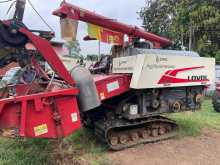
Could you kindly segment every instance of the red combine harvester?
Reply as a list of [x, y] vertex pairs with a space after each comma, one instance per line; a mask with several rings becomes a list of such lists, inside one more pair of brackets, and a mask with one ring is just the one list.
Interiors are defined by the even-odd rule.
[[[144, 31], [136, 27], [129, 26], [96, 14], [65, 2], [53, 13], [63, 19], [67, 18], [86, 22], [128, 35], [133, 41], [128, 46], [114, 46], [112, 51], [114, 57], [110, 65], [105, 63], [107, 60], [103, 59], [99, 62], [100, 66], [92, 69], [93, 75], [85, 68], [79, 66], [72, 69], [71, 73], [68, 72], [48, 41], [52, 37], [50, 33], [39, 31], [39, 35], [36, 35], [36, 31], [29, 30], [22, 22], [22, 12], [12, 20], [0, 21], [0, 47], [3, 53], [0, 56], [2, 66], [14, 61], [20, 63], [21, 69], [17, 75], [16, 81], [11, 84], [3, 86], [0, 91], [0, 127], [3, 136], [17, 136], [31, 138], [56, 138], [68, 136], [83, 125], [93, 128], [96, 135], [109, 146], [112, 150], [119, 150], [142, 143], [153, 142], [170, 138], [176, 135], [177, 125], [174, 121], [161, 115], [165, 113], [171, 113], [192, 110], [198, 110], [201, 106], [204, 89], [213, 82], [214, 76], [214, 59], [208, 58], [200, 58], [198, 53], [166, 50], [148, 49], [151, 48], [162, 48], [170, 45], [171, 41], [167, 39]], [[40, 54], [48, 64], [49, 64], [56, 74], [50, 75], [46, 74], [39, 63], [37, 57]], [[36, 50], [27, 50], [25, 46], [27, 43], [31, 43], [35, 46]], [[105, 75], [96, 69], [101, 67], [105, 67]], [[141, 38], [147, 40], [147, 42], [138, 41], [137, 39]], [[25, 0], [19, 0], [17, 3], [25, 2]]]

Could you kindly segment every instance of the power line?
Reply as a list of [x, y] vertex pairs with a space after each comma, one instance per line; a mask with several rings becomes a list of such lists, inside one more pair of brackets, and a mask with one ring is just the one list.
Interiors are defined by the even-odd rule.
[[53, 28], [49, 25], [46, 21], [40, 14], [36, 9], [30, 0], [28, 0], [29, 3], [32, 8], [41, 19], [50, 30], [54, 32]]
[[5, 1], [0, 1], [0, 3], [5, 3], [10, 2], [15, 0], [3, 0]]
[[15, 4], [16, 2], [17, 1], [13, 1], [10, 5], [7, 11], [7, 13], [8, 15], [10, 11]]

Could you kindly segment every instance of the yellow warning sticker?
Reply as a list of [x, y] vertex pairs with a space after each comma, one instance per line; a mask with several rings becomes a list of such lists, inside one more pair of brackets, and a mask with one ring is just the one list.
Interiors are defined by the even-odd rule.
[[38, 136], [48, 133], [48, 129], [47, 124], [44, 124], [34, 127], [34, 130], [35, 136]]

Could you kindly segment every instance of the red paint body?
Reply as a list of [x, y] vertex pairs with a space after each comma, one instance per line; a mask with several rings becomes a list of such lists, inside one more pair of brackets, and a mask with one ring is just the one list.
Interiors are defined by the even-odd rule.
[[[69, 135], [81, 127], [80, 116], [77, 100], [78, 89], [75, 86], [75, 82], [54, 50], [50, 43], [46, 40], [32, 33], [24, 28], [20, 28], [19, 31], [24, 34], [44, 58], [50, 65], [59, 77], [63, 79], [68, 85], [73, 86], [68, 89], [62, 89], [58, 88], [48, 92], [49, 91], [33, 94], [27, 94], [30, 86], [26, 85], [16, 85], [16, 92], [17, 96], [0, 100], [0, 129], [9, 129], [18, 130], [18, 135], [22, 137], [39, 138], [53, 138], [64, 137]], [[164, 47], [170, 45], [171, 41], [165, 38], [144, 31], [138, 28], [124, 24], [80, 8], [66, 3], [62, 3], [61, 8], [53, 13], [62, 17], [67, 17], [71, 19], [75, 19], [101, 26], [108, 29], [129, 35], [129, 37], [139, 37], [150, 41], [154, 43], [155, 48]], [[104, 101], [120, 95], [129, 91], [130, 87], [131, 75], [127, 74], [112, 74], [110, 75], [94, 75], [94, 79], [99, 96], [101, 101]], [[10, 26], [11, 22], [9, 21], [2, 21], [5, 25]]]
[[[99, 96], [102, 101], [113, 98], [114, 97], [129, 91], [130, 89], [131, 75], [127, 74], [115, 74], [110, 75], [96, 75], [95, 74], [94, 79]], [[113, 89], [110, 92], [108, 89], [108, 85], [112, 84], [113, 83], [119, 84], [118, 85], [118, 89], [117, 87]]]
[[[47, 40], [43, 39], [27, 30], [27, 29], [22, 28], [18, 30], [28, 37], [32, 43], [59, 76], [61, 78], [68, 84], [72, 86], [68, 89], [53, 88], [53, 90], [34, 94], [29, 90], [38, 88], [32, 86], [38, 84], [27, 85], [23, 84], [15, 86], [16, 90], [16, 96], [0, 100], [0, 129], [5, 130], [18, 130], [17, 135], [22, 137], [37, 138], [51, 138], [66, 137], [81, 127], [80, 116], [77, 100], [76, 98], [79, 92], [75, 86], [75, 82], [50, 44]], [[100, 74], [102, 75], [94, 75], [94, 79], [101, 102], [102, 101], [109, 99], [129, 91], [130, 87], [131, 75], [127, 74], [106, 75]], [[8, 20], [5, 25], [11, 25]], [[75, 121], [76, 117], [78, 121]]]
[[[65, 137], [69, 135], [81, 127], [80, 116], [77, 102], [76, 97], [79, 93], [78, 89], [73, 86], [75, 86], [75, 82], [69, 72], [68, 72], [51, 45], [48, 41], [32, 33], [26, 29], [20, 27], [19, 31], [24, 34], [41, 54], [59, 76], [72, 87], [68, 89], [56, 89], [48, 92], [46, 91], [42, 93], [32, 94], [27, 93], [31, 86], [29, 85], [18, 85], [15, 87], [17, 96], [4, 99], [0, 99], [0, 129], [5, 130], [6, 129], [15, 130], [19, 131], [15, 134], [22, 137], [39, 138], [52, 138]], [[10, 21], [3, 21], [4, 24], [10, 26]]]
[[[64, 89], [53, 92], [45, 92], [31, 95], [19, 96], [0, 100], [0, 129], [19, 129], [19, 136], [23, 137], [38, 138], [53, 138], [64, 137], [69, 135], [73, 132], [81, 127], [79, 111], [76, 99], [76, 95], [78, 94], [78, 90], [75, 88], [68, 89]], [[34, 128], [45, 124], [47, 125], [47, 133], [40, 135], [36, 136], [36, 132]], [[54, 118], [58, 114], [60, 117], [60, 124], [56, 125]], [[73, 122], [71, 116], [73, 114], [77, 114], [78, 121]], [[57, 113], [54, 110], [54, 106], [56, 106]]]
[[155, 44], [154, 45], [155, 48], [159, 48], [168, 46], [172, 43], [169, 39], [147, 32], [135, 26], [131, 26], [118, 22], [114, 20], [95, 13], [81, 8], [77, 6], [64, 2], [63, 2], [58, 10], [54, 11], [53, 14], [64, 18], [66, 17], [71, 19], [78, 20], [89, 23], [93, 24], [115, 31], [125, 34], [126, 34], [130, 37], [139, 37], [150, 41]]
[[51, 45], [50, 42], [36, 35], [35, 35], [29, 31], [23, 28], [21, 28], [20, 31], [21, 33], [25, 34], [28, 38], [33, 44], [35, 47], [41, 54], [50, 65], [57, 74], [70, 85], [75, 86], [75, 82], [68, 71], [67, 70], [62, 62]]

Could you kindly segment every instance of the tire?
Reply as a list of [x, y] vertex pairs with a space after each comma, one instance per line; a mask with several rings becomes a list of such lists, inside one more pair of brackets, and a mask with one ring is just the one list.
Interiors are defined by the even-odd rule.
[[220, 91], [215, 91], [213, 95], [212, 100], [213, 106], [215, 111], [220, 113]]

